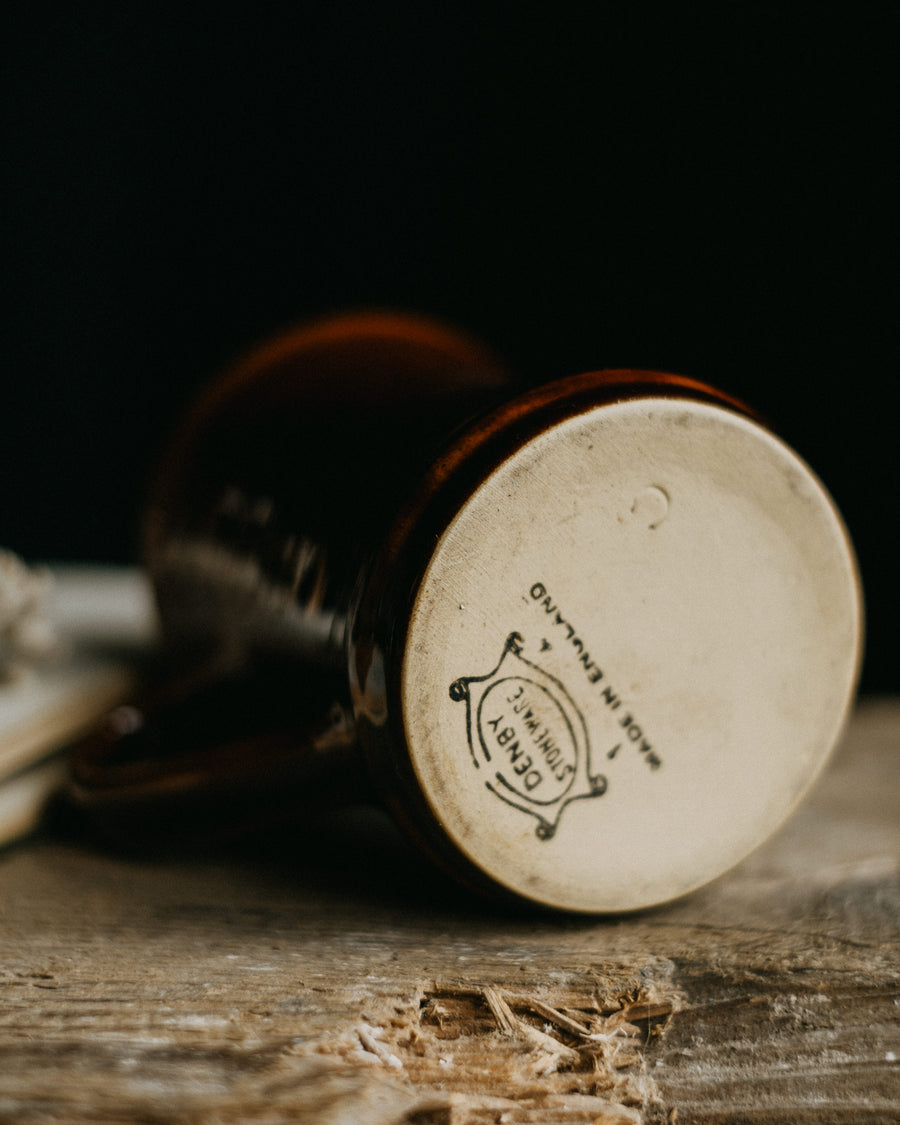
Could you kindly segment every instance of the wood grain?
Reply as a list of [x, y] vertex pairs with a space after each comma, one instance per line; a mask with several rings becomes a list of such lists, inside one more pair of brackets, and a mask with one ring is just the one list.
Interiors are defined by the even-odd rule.
[[57, 831], [3, 854], [0, 865], [0, 1122], [138, 1122], [201, 1125], [289, 1121], [378, 1125], [481, 1125], [488, 1122], [895, 1122], [900, 1114], [900, 884], [897, 759], [900, 701], [872, 701], [859, 709], [847, 740], [811, 799], [775, 839], [719, 882], [667, 908], [611, 919], [503, 913], [468, 898], [417, 858], [378, 814], [358, 810], [297, 825], [290, 833], [221, 851], [161, 860], [111, 855]]

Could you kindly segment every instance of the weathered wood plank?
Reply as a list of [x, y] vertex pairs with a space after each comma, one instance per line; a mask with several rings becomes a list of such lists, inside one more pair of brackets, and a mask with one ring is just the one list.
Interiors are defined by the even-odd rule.
[[688, 899], [635, 917], [604, 920], [503, 913], [469, 899], [414, 856], [381, 817], [359, 812], [323, 819], [252, 847], [158, 862], [112, 856], [75, 841], [45, 837], [4, 854], [0, 865], [0, 1121], [206, 1123], [299, 1121], [479, 1125], [486, 1122], [894, 1122], [900, 1115], [900, 841], [897, 752], [900, 741], [900, 702], [881, 701], [861, 708], [846, 744], [810, 801], [775, 839], [728, 876]]

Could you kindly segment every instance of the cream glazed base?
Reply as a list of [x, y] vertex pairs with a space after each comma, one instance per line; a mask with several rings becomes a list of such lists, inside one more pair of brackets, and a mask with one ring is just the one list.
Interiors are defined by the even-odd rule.
[[552, 426], [501, 464], [464, 504], [439, 541], [415, 597], [402, 668], [401, 694], [404, 730], [414, 771], [430, 808], [461, 852], [499, 884], [534, 902], [575, 911], [620, 912], [664, 902], [704, 884], [741, 860], [779, 826], [808, 790], [838, 737], [852, 699], [860, 655], [861, 605], [855, 562], [843, 525], [829, 497], [805, 464], [766, 429], [734, 412], [692, 400], [642, 398], [597, 407]]

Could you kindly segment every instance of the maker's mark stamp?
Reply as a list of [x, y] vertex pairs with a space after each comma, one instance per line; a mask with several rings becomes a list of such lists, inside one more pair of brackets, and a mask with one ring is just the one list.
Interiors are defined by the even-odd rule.
[[590, 773], [590, 749], [586, 725], [581, 712], [560, 681], [522, 656], [523, 636], [515, 632], [508, 635], [501, 656], [493, 670], [482, 676], [459, 677], [450, 684], [450, 699], [466, 703], [467, 738], [474, 767], [485, 765], [493, 775], [485, 780], [486, 787], [507, 803], [537, 818], [536, 836], [545, 841], [554, 836], [564, 809], [573, 801], [602, 795], [608, 787], [605, 775]]

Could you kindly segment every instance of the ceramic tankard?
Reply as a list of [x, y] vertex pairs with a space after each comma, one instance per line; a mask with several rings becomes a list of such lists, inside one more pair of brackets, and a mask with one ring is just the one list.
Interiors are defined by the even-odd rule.
[[618, 370], [575, 375], [518, 394], [498, 362], [479, 345], [444, 327], [412, 317], [375, 314], [339, 317], [288, 334], [253, 354], [207, 392], [178, 432], [161, 469], [144, 525], [146, 556], [168, 645], [191, 665], [227, 669], [182, 696], [152, 741], [120, 717], [117, 737], [96, 740], [75, 759], [73, 793], [84, 806], [130, 818], [164, 798], [218, 811], [233, 798], [299, 797], [366, 782], [416, 844], [466, 885], [502, 897], [573, 911], [620, 912], [664, 902], [704, 884], [740, 861], [780, 825], [809, 789], [838, 738], [852, 701], [860, 656], [861, 602], [853, 551], [834, 503], [808, 466], [743, 405], [709, 385], [658, 372]]

